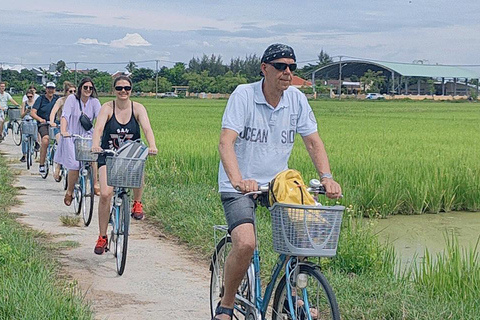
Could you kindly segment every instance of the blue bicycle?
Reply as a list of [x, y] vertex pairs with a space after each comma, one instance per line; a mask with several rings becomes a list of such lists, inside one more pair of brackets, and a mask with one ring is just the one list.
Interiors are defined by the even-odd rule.
[[[109, 251], [112, 250], [116, 259], [116, 269], [118, 275], [123, 275], [126, 264], [130, 219], [131, 214], [130, 201], [128, 190], [130, 188], [138, 188], [142, 187], [143, 181], [143, 175], [148, 147], [142, 143], [137, 141], [131, 141], [126, 143], [118, 150], [103, 150], [102, 153], [114, 155], [106, 157], [107, 181], [107, 185], [114, 187], [114, 191], [110, 219], [112, 227], [109, 243]], [[111, 249], [113, 242], [113, 250]]]
[[[270, 279], [262, 296], [262, 288], [260, 276], [260, 255], [257, 242], [251, 263], [235, 297], [234, 313], [232, 319], [260, 320], [270, 318], [274, 320], [335, 319], [340, 319], [340, 313], [334, 292], [317, 264], [309, 261], [307, 257], [330, 257], [335, 255], [339, 236], [344, 206], [309, 206], [275, 203], [272, 207], [268, 208], [271, 213], [272, 221], [273, 248], [279, 255]], [[215, 241], [219, 232], [222, 236], [216, 244], [211, 263], [210, 301], [212, 318], [223, 296], [224, 290], [224, 270], [226, 258], [231, 249], [231, 238], [227, 231], [227, 226], [214, 226]], [[319, 181], [314, 179], [310, 185], [309, 192], [316, 194], [324, 194], [325, 192]], [[273, 291], [282, 270], [285, 270], [279, 281], [274, 294], [273, 305], [269, 305]], [[268, 192], [268, 186], [262, 186], [259, 191], [254, 193], [260, 194]]]

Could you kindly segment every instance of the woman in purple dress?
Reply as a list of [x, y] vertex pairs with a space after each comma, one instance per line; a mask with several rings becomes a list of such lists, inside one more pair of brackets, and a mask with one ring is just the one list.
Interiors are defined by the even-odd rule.
[[[65, 102], [60, 122], [60, 132], [62, 140], [58, 152], [58, 159], [68, 171], [68, 185], [64, 200], [65, 205], [70, 206], [73, 198], [73, 189], [78, 177], [80, 167], [80, 163], [75, 160], [75, 154], [74, 139], [70, 138], [73, 134], [87, 137], [92, 136], [93, 128], [87, 131], [82, 126], [80, 122], [80, 117], [82, 112], [88, 116], [92, 122], [98, 115], [100, 111], [101, 105], [97, 97], [97, 92], [92, 80], [89, 78], [83, 78], [80, 82], [75, 95], [73, 94], [68, 97]], [[96, 174], [94, 174], [95, 186], [97, 183]]]

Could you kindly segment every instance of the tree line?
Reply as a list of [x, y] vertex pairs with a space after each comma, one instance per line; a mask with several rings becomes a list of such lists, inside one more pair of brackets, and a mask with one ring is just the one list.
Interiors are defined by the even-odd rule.
[[[177, 62], [171, 67], [162, 66], [157, 72], [152, 69], [138, 66], [134, 61], [130, 61], [124, 68], [129, 72], [134, 85], [133, 88], [134, 92], [155, 92], [158, 84], [158, 92], [167, 92], [172, 91], [172, 86], [189, 86], [189, 92], [230, 93], [240, 84], [249, 83], [260, 80], [260, 57], [255, 54], [248, 55], [243, 58], [239, 57], [230, 59], [229, 63], [224, 63], [221, 55], [204, 55], [201, 57], [194, 57], [187, 63]], [[110, 93], [112, 89], [112, 75], [107, 72], [94, 69], [78, 71], [77, 76], [73, 70], [66, 69], [65, 61], [61, 60], [56, 63], [56, 70], [60, 75], [56, 81], [59, 85], [66, 81], [75, 82], [75, 78], [80, 79], [87, 76], [92, 78], [99, 92]], [[35, 84], [37, 76], [35, 71], [24, 69], [19, 72], [15, 70], [2, 70], [2, 81], [6, 81], [8, 85], [18, 91], [25, 91], [30, 84]], [[332, 62], [332, 58], [325, 52], [321, 50], [317, 57], [317, 61], [308, 64], [296, 70], [295, 74], [304, 79], [309, 79], [313, 71]], [[368, 74], [365, 81], [377, 84], [383, 80], [381, 75]], [[46, 80], [53, 80], [53, 76], [44, 69], [41, 69]], [[317, 88], [321, 89], [322, 84], [317, 82]]]

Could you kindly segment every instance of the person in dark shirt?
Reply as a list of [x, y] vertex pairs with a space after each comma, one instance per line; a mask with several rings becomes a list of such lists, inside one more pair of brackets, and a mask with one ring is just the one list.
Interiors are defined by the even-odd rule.
[[48, 146], [49, 142], [48, 125], [45, 125], [49, 119], [51, 111], [54, 105], [59, 97], [55, 93], [55, 89], [56, 85], [52, 82], [48, 82], [46, 85], [46, 93], [38, 98], [35, 103], [31, 112], [31, 116], [37, 121], [38, 125], [38, 132], [41, 138], [40, 157], [39, 172], [43, 175], [45, 172], [45, 160]]

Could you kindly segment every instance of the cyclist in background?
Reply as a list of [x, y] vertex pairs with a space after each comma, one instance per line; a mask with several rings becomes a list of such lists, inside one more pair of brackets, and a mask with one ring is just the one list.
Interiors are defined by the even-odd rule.
[[[64, 96], [58, 99], [53, 108], [50, 114], [49, 120], [50, 126], [55, 128], [55, 138], [57, 142], [57, 149], [59, 149], [60, 141], [60, 130], [59, 126], [64, 104], [68, 96], [76, 93], [76, 89], [74, 84], [68, 81], [65, 81], [63, 86], [64, 88]], [[55, 168], [53, 174], [55, 181], [60, 182], [60, 164], [61, 166], [60, 159], [57, 152], [54, 158], [54, 162], [56, 163]]]
[[[67, 97], [63, 107], [60, 123], [60, 130], [61, 138], [55, 159], [65, 167], [68, 171], [68, 177], [67, 190], [64, 199], [64, 204], [70, 206], [73, 199], [73, 190], [78, 177], [80, 166], [80, 162], [75, 159], [75, 152], [74, 139], [70, 138], [72, 134], [83, 136], [91, 136], [93, 133], [93, 128], [87, 131], [82, 126], [79, 120], [82, 112], [88, 116], [92, 122], [97, 118], [100, 112], [101, 105], [98, 99], [98, 95], [92, 79], [87, 77], [81, 80], [77, 89], [76, 94], [71, 94]], [[96, 183], [96, 176], [94, 173], [94, 183]]]
[[22, 102], [26, 102], [28, 99], [27, 94], [30, 89], [31, 90], [33, 90], [34, 94], [34, 103], [39, 96], [36, 92], [36, 87], [34, 85], [30, 85], [28, 89], [27, 88], [27, 93], [26, 92], [22, 99]]
[[[156, 147], [154, 135], [150, 123], [145, 107], [141, 104], [130, 100], [132, 85], [132, 81], [127, 76], [119, 76], [114, 80], [115, 100], [107, 102], [103, 105], [98, 118], [94, 132], [92, 146], [92, 152], [100, 152], [104, 149], [117, 149], [123, 141], [140, 139], [140, 127], [142, 128], [149, 147], [149, 154], [156, 154], [158, 151]], [[94, 251], [97, 254], [103, 254], [107, 246], [108, 241], [107, 234], [111, 200], [113, 193], [113, 187], [107, 186], [106, 155], [99, 155], [98, 160], [100, 188], [100, 197], [98, 209], [99, 219], [99, 236]], [[143, 188], [133, 189], [134, 197], [132, 212], [132, 217], [138, 220], [144, 219], [143, 207], [141, 201]]]
[[[21, 118], [25, 117], [27, 114], [29, 115], [32, 109], [35, 102], [34, 97], [34, 91], [30, 89], [26, 92], [27, 100], [23, 102], [22, 101], [21, 114]], [[27, 144], [26, 135], [22, 133], [22, 156], [20, 160], [22, 162], [26, 162]]]
[[219, 147], [221, 160], [219, 171], [219, 190], [232, 242], [232, 249], [227, 258], [225, 265], [225, 292], [220, 304], [215, 313], [215, 319], [231, 319], [233, 310], [235, 293], [250, 263], [255, 246], [254, 215], [256, 203], [253, 197], [246, 197], [242, 194], [258, 190], [258, 183], [263, 184], [270, 182], [276, 174], [288, 168], [288, 162], [294, 143], [296, 132], [301, 135], [308, 152], [326, 189], [328, 198], [338, 198], [341, 194], [340, 185], [333, 180], [326, 151], [317, 131], [317, 123], [313, 112], [304, 94], [291, 85], [293, 73], [297, 66], [294, 50], [289, 46], [282, 44], [272, 44], [265, 51], [261, 59], [261, 70], [263, 79], [257, 82], [238, 86], [229, 99], [223, 116]]
[[4, 132], [3, 128], [5, 117], [5, 112], [7, 111], [8, 105], [8, 101], [9, 101], [14, 104], [14, 105], [19, 106], [19, 105], [12, 97], [8, 92], [5, 92], [6, 84], [5, 82], [0, 82], [0, 142], [3, 141], [4, 137]]
[[48, 126], [43, 124], [49, 121], [50, 113], [54, 105], [59, 97], [55, 93], [56, 84], [52, 82], [48, 82], [46, 85], [46, 93], [42, 95], [36, 100], [31, 112], [31, 116], [37, 121], [38, 127], [38, 132], [41, 138], [39, 171], [41, 174], [45, 174], [45, 162], [47, 150], [49, 143], [49, 137]]

